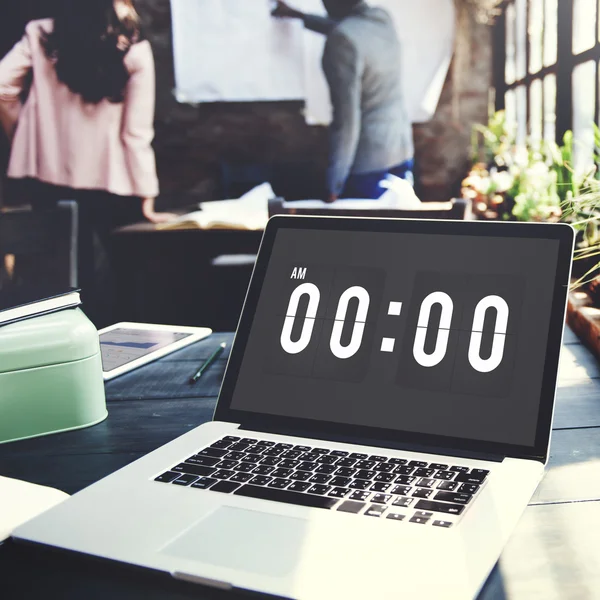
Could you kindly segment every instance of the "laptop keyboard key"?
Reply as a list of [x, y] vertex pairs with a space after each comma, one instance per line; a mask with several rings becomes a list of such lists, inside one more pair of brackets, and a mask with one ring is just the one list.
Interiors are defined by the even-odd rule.
[[251, 472], [257, 475], [267, 475], [271, 474], [272, 471], [274, 471], [274, 467], [260, 465]]
[[346, 451], [335, 450], [331, 452], [331, 455], [339, 457], [344, 457], [348, 456], [349, 453]]
[[213, 474], [217, 470], [212, 467], [208, 467], [186, 463], [182, 463], [171, 469], [173, 471], [192, 474], [200, 476], [208, 476]]
[[221, 462], [221, 459], [213, 457], [205, 456], [194, 456], [187, 459], [186, 462], [190, 464], [194, 464], [211, 467], [216, 465], [217, 463]]
[[289, 450], [280, 455], [282, 456], [281, 457], [289, 459], [297, 459], [302, 453], [301, 451], [297, 450]]
[[[479, 485], [471, 484], [463, 484], [456, 490], [460, 493], [470, 494], [471, 495], [475, 494], [478, 490], [480, 486]], [[457, 486], [456, 482], [451, 482], [456, 484]], [[440, 488], [441, 490], [441, 485]]]
[[373, 460], [361, 460], [356, 463], [355, 468], [361, 469], [370, 470], [377, 464], [377, 462]]
[[379, 482], [375, 482], [377, 483], [372, 484], [370, 488], [368, 488], [372, 491], [379, 492], [386, 492], [391, 486], [391, 484], [387, 483]]
[[392, 482], [396, 477], [397, 476], [392, 473], [379, 472], [374, 478], [373, 480], [377, 482], [381, 482], [388, 483]]
[[355, 478], [359, 479], [370, 480], [378, 473], [374, 471], [370, 471], [363, 469], [361, 470], [360, 470], [355, 474]]
[[416, 478], [414, 476], [410, 476], [400, 475], [395, 479], [395, 483], [397, 484], [404, 485], [410, 485], [414, 482]]
[[383, 456], [377, 455], [371, 455], [368, 460], [371, 460], [379, 463], [384, 462], [388, 459], [387, 458]]
[[335, 476], [329, 483], [333, 486], [343, 487], [347, 487], [348, 485], [351, 481], [351, 479], [346, 477]]
[[268, 484], [272, 479], [272, 477], [263, 476], [258, 476], [253, 477], [253, 479], [248, 483], [259, 486], [264, 486]]
[[368, 455], [363, 453], [351, 453], [350, 456], [350, 458], [361, 460], [367, 459]]
[[255, 498], [275, 501], [310, 507], [330, 509], [339, 501], [330, 497], [311, 494], [299, 493], [289, 490], [291, 489], [282, 490], [266, 487], [262, 487], [251, 485], [244, 485], [234, 491], [234, 495], [238, 495]]
[[370, 492], [362, 491], [353, 491], [351, 495], [349, 496], [350, 500], [353, 500], [364, 501], [370, 496]]
[[262, 457], [258, 454], [253, 453], [249, 453], [244, 455], [243, 461], [256, 463], [260, 461]]
[[405, 466], [398, 466], [393, 472], [394, 474], [401, 475], [411, 475], [415, 471], [415, 467]]
[[349, 458], [343, 458], [341, 459], [336, 463], [338, 467], [354, 467], [357, 461], [357, 459], [348, 457]]
[[388, 463], [396, 465], [406, 465], [408, 461], [406, 459], [396, 458], [391, 458], [387, 460]]
[[222, 469], [215, 471], [211, 476], [217, 479], [223, 479], [221, 480], [229, 479], [229, 477], [233, 476], [234, 472], [234, 471]]
[[368, 516], [377, 517], [381, 517], [384, 511], [385, 511], [385, 507], [377, 505], [372, 505], [367, 508], [367, 509], [364, 514]]
[[411, 460], [413, 461], [408, 462], [408, 466], [417, 467], [426, 467], [428, 463], [423, 461]]
[[429, 522], [429, 518], [414, 516], [408, 521], [412, 523], [422, 524], [426, 524]]
[[448, 466], [447, 464], [437, 463], [430, 463], [428, 467], [437, 470], [445, 470], [449, 467]]
[[296, 481], [306, 481], [311, 478], [313, 474], [311, 472], [307, 471], [297, 471], [288, 476], [290, 477], [289, 478]]
[[418, 488], [420, 489], [416, 489], [413, 493], [412, 496], [418, 498], [427, 498], [432, 494], [433, 490], [425, 488]]
[[451, 480], [455, 477], [456, 473], [451, 471], [441, 470], [436, 473], [435, 472], [434, 478], [437, 479], [447, 480]]
[[486, 475], [478, 475], [480, 474], [473, 475], [470, 473], [460, 473], [455, 477], [455, 481], [463, 483], [477, 484], [481, 484], [485, 479]]
[[309, 462], [305, 461], [303, 462], [302, 462], [298, 465], [297, 470], [302, 471], [312, 471], [318, 466], [316, 462]]
[[201, 477], [191, 485], [192, 488], [203, 489], [207, 489], [219, 480], [216, 479], [207, 477]]
[[375, 494], [371, 499], [371, 503], [372, 502], [379, 504], [385, 504], [389, 502], [392, 497], [393, 496], [389, 494], [377, 493], [379, 494]]
[[246, 443], [252, 444], [256, 444], [257, 442], [257, 440], [252, 438], [242, 438], [241, 442]]
[[229, 451], [245, 451], [249, 446], [250, 448], [250, 444], [239, 442], [230, 445], [229, 447]]
[[233, 451], [234, 452], [230, 452], [224, 456], [224, 459], [229, 460], [239, 461], [244, 457], [244, 453], [243, 452]]
[[386, 473], [390, 473], [397, 467], [394, 464], [386, 462], [382, 462], [377, 464], [374, 468], [374, 470], [381, 473], [381, 472]]
[[411, 488], [410, 486], [402, 485], [395, 485], [389, 492], [395, 495], [401, 495], [405, 496], [409, 494]]
[[273, 477], [282, 478], [288, 477], [293, 471], [291, 470], [293, 469], [285, 468], [276, 468], [271, 474]]
[[471, 500], [471, 496], [467, 494], [462, 494], [450, 492], [445, 492], [441, 491], [443, 492], [438, 492], [434, 498], [434, 500], [442, 500], [448, 502], [462, 504], [467, 504]]
[[288, 490], [293, 491], [299, 492], [303, 492], [310, 488], [312, 484], [304, 482], [299, 481], [295, 481], [289, 486]]
[[259, 440], [257, 443], [257, 445], [270, 447], [275, 445], [275, 442], [267, 440]]
[[226, 450], [223, 450], [210, 447], [204, 449], [197, 454], [196, 457], [201, 456], [208, 456], [217, 458], [221, 458], [230, 453]]
[[220, 481], [213, 485], [209, 490], [214, 491], [225, 493], [230, 493], [237, 489], [241, 484], [229, 481]]
[[281, 459], [277, 457], [266, 457], [260, 461], [260, 465], [269, 466], [275, 466], [279, 464], [277, 463], [280, 463], [282, 459]]
[[322, 455], [317, 459], [317, 463], [321, 465], [332, 465], [338, 461], [339, 459], [338, 457], [330, 455]]
[[325, 474], [333, 474], [337, 469], [338, 468], [334, 465], [322, 464], [320, 466], [316, 468], [314, 472], [316, 473]]
[[364, 490], [368, 488], [370, 486], [371, 482], [367, 480], [355, 479], [350, 483], [348, 487], [359, 490]]
[[419, 487], [431, 488], [435, 486], [436, 482], [436, 480], [432, 479], [423, 478], [419, 480], [418, 480], [415, 485]]
[[393, 502], [393, 506], [401, 507], [405, 508], [410, 506], [413, 502], [413, 498], [398, 498]]
[[434, 469], [426, 468], [418, 468], [414, 471], [413, 475], [416, 477], [423, 477], [427, 478], [432, 476], [434, 472]]
[[460, 515], [464, 511], [465, 507], [464, 505], [452, 504], [448, 503], [425, 500], [419, 500], [415, 506], [416, 509], [420, 509], [430, 511], [440, 512], [449, 514]]
[[251, 473], [240, 473], [238, 472], [230, 478], [230, 481], [232, 481], [240, 483], [244, 483], [248, 481], [254, 477], [254, 476], [256, 476]]
[[155, 481], [169, 483], [180, 476], [181, 474], [182, 473], [172, 471], [168, 471], [160, 475], [153, 480]]
[[185, 486], [187, 486], [194, 482], [197, 478], [197, 476], [193, 475], [186, 474], [182, 474], [181, 476], [171, 482], [172, 483], [176, 485]]
[[434, 526], [448, 528], [452, 526], [452, 522], [448, 521], [438, 520], [434, 520], [432, 524]]
[[293, 447], [293, 450], [297, 450], [299, 451], [306, 452], [311, 450], [311, 447], [306, 446], [302, 445], [297, 445]]
[[468, 472], [469, 470], [469, 468], [461, 466], [453, 466], [449, 468], [449, 470], [457, 472]]
[[255, 463], [244, 462], [240, 462], [235, 468], [236, 471], [245, 473], [253, 471], [256, 467]]
[[325, 495], [331, 488], [330, 486], [322, 485], [317, 484], [308, 489], [308, 493], [320, 495]]
[[353, 476], [356, 471], [356, 469], [345, 467], [343, 467], [338, 469], [333, 473], [337, 476], [348, 477], [349, 477]]
[[331, 479], [330, 475], [317, 474], [312, 476], [309, 482], [319, 484], [326, 484]]
[[350, 492], [351, 490], [348, 489], [343, 487], [335, 487], [328, 492], [328, 496], [338, 498], [346, 497]]
[[229, 448], [232, 444], [232, 442], [228, 440], [220, 440], [210, 445], [212, 446], [209, 447], [219, 449], [224, 449]]
[[236, 436], [225, 436], [223, 439], [223, 440], [233, 442], [235, 442], [240, 440], [240, 438]]
[[223, 460], [216, 465], [217, 468], [222, 469], [228, 469], [230, 470], [234, 468], [238, 464], [237, 461], [229, 460]]
[[[454, 481], [443, 481], [439, 483], [438, 488], [439, 490], [450, 491], [454, 491], [458, 485], [458, 483]], [[463, 484], [466, 485], [470, 485], [468, 484]], [[461, 491], [460, 488], [459, 491]], [[477, 487], [479, 486], [474, 486]]]
[[285, 459], [284, 459], [277, 465], [281, 468], [296, 468], [294, 467], [298, 464], [295, 460]]
[[398, 513], [388, 512], [386, 516], [387, 519], [389, 519], [397, 521], [401, 521], [405, 519], [405, 515], [400, 514]]
[[356, 514], [360, 512], [360, 511], [365, 505], [364, 503], [355, 501], [347, 500], [349, 501], [344, 502], [338, 507], [337, 511], [352, 513]]
[[291, 484], [290, 480], [280, 478], [276, 478], [269, 482], [268, 487], [279, 489], [283, 489], [287, 487]]

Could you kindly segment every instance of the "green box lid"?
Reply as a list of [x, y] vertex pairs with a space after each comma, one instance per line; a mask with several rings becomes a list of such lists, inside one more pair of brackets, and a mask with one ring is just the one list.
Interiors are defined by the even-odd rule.
[[98, 331], [78, 307], [35, 317], [0, 327], [0, 373], [15, 371], [70, 362], [84, 359], [96, 355], [100, 350]]

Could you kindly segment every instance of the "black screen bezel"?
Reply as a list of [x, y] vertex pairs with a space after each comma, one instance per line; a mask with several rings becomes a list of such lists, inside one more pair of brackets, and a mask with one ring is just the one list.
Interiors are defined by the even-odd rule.
[[[507, 456], [545, 461], [547, 456], [556, 387], [559, 357], [563, 330], [574, 241], [574, 229], [568, 224], [554, 224], [364, 218], [345, 217], [277, 216], [270, 219], [264, 233], [214, 414], [214, 420], [239, 423], [247, 429], [287, 432], [309, 432], [311, 437], [347, 439], [357, 443], [372, 444], [375, 440], [383, 446], [387, 444], [428, 447], [498, 456]], [[275, 239], [278, 230], [295, 229], [422, 234], [427, 235], [447, 235], [527, 238], [558, 240], [559, 247], [544, 370], [541, 391], [540, 406], [534, 446], [523, 446], [419, 433], [280, 416], [232, 409], [231, 404], [240, 369]]]

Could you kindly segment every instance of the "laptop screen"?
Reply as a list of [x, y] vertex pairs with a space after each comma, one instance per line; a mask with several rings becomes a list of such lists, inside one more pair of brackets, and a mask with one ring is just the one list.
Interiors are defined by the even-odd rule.
[[285, 227], [276, 232], [231, 398], [231, 409], [250, 413], [530, 447], [535, 443], [559, 256], [560, 240], [483, 235], [460, 235], [290, 228]]

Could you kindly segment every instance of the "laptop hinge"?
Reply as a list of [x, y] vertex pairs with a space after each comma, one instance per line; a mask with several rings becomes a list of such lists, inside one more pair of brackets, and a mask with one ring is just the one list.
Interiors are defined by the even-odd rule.
[[444, 456], [450, 455], [462, 458], [486, 461], [501, 462], [507, 457], [503, 455], [486, 453], [446, 447], [423, 445], [387, 440], [360, 438], [329, 433], [325, 436], [315, 432], [277, 428], [277, 430], [262, 426], [245, 426], [241, 423], [238, 430], [243, 431], [250, 431], [280, 435], [284, 435], [322, 440], [326, 442], [336, 442], [370, 446], [378, 449], [387, 448], [398, 450], [431, 454], [438, 454]]

